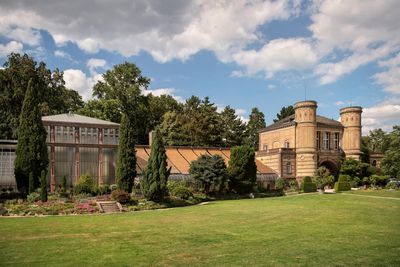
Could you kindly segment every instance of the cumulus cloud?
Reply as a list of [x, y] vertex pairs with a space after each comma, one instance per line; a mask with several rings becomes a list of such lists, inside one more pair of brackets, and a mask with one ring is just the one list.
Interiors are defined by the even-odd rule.
[[386, 91], [393, 94], [400, 94], [400, 54], [399, 52], [396, 56], [388, 60], [379, 62], [379, 66], [386, 69], [386, 71], [378, 73], [374, 75], [373, 76], [377, 84], [381, 85], [384, 89]]
[[94, 58], [92, 58], [87, 61], [87, 66], [92, 74], [97, 74], [97, 71], [95, 71], [99, 68], [105, 68], [107, 63], [106, 60], [102, 59]]
[[319, 0], [315, 2], [315, 11], [311, 17], [312, 23], [309, 27], [317, 44], [316, 48], [318, 53], [326, 56], [334, 54], [338, 52], [345, 53], [344, 58], [337, 62], [325, 62], [321, 64], [316, 68], [315, 73], [321, 77], [320, 84], [326, 84], [334, 82], [345, 74], [350, 73], [362, 65], [381, 59], [398, 50], [400, 45], [400, 20], [397, 18], [400, 13], [400, 6], [395, 0], [381, 1], [376, 0], [354, 1], [335, 1]]
[[261, 72], [270, 78], [277, 72], [291, 70], [301, 70], [306, 69], [312, 66], [317, 62], [318, 58], [317, 54], [313, 50], [311, 43], [302, 38], [292, 38], [290, 39], [276, 39], [271, 41], [266, 44], [259, 50], [240, 51], [234, 54], [233, 57], [236, 63], [245, 67], [246, 74], [252, 76]]
[[374, 106], [368, 107], [369, 108], [364, 108], [362, 116], [363, 132], [364, 136], [368, 134], [370, 130], [381, 128], [385, 131], [391, 131], [393, 125], [400, 125], [400, 98], [393, 98], [390, 100], [384, 101]]
[[156, 89], [152, 89], [142, 90], [142, 94], [144, 95], [148, 95], [151, 94], [154, 96], [169, 95], [174, 98], [177, 102], [182, 103], [186, 102], [185, 101], [182, 97], [175, 94], [176, 93], [176, 89], [172, 88], [158, 88]]
[[9, 43], [5, 44], [4, 45], [0, 44], [0, 57], [4, 57], [8, 55], [13, 52], [21, 52], [23, 48], [23, 44], [15, 41], [10, 41]]
[[[95, 53], [101, 49], [116, 51], [125, 56], [135, 55], [142, 51], [148, 51], [158, 62], [165, 62], [174, 59], [186, 60], [191, 56], [204, 49], [212, 51], [223, 61], [229, 61], [231, 52], [242, 49], [249, 44], [260, 40], [260, 35], [257, 31], [258, 27], [272, 20], [287, 19], [292, 15], [298, 13], [299, 7], [298, 1], [283, 0], [269, 1], [255, 0], [251, 1], [239, 0], [235, 1], [217, 0], [193, 0], [149, 1], [143, 0], [133, 1], [101, 2], [93, 0], [83, 1], [74, 0], [68, 1], [46, 1], [46, 3], [26, 0], [17, 1], [4, 0], [0, 13], [0, 24], [5, 28], [13, 27], [17, 29], [44, 29], [50, 32], [58, 46], [70, 41], [77, 44], [79, 48], [88, 53]], [[62, 13], [53, 11], [62, 9]]]
[[68, 70], [64, 70], [64, 78], [66, 87], [77, 91], [82, 95], [83, 100], [87, 100], [91, 98], [92, 91], [91, 91], [95, 83], [101, 79], [101, 75], [96, 75], [88, 76], [82, 71], [78, 69], [66, 69]]

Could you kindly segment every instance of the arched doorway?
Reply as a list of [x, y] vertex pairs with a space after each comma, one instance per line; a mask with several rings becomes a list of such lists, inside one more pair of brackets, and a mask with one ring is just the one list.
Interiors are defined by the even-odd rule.
[[337, 180], [339, 173], [339, 168], [336, 163], [335, 163], [331, 161], [327, 160], [322, 162], [319, 164], [319, 167], [323, 166], [326, 167], [335, 178], [335, 180]]

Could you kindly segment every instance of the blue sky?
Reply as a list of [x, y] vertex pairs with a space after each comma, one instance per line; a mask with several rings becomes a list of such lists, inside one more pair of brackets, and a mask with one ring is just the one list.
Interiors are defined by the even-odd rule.
[[36, 59], [45, 61], [51, 69], [58, 68], [63, 71], [67, 86], [80, 92], [86, 100], [90, 98], [92, 85], [101, 78], [101, 74], [114, 65], [126, 61], [136, 63], [144, 74], [152, 79], [149, 90], [155, 94], [172, 94], [179, 102], [193, 95], [208, 97], [221, 108], [228, 105], [236, 109], [238, 115], [247, 118], [252, 107], [257, 107], [266, 114], [267, 123], [272, 122], [280, 108], [305, 99], [317, 100], [319, 104], [318, 114], [337, 119], [339, 115], [339, 108], [350, 105], [364, 106], [363, 121], [363, 132], [380, 127], [387, 131], [400, 122], [400, 7], [394, 0], [326, 1], [277, 0], [273, 1], [215, 1], [209, 0], [133, 1], [28, 1], [4, 0], [0, 5], [0, 63], [3, 64], [9, 52], [26, 52]]

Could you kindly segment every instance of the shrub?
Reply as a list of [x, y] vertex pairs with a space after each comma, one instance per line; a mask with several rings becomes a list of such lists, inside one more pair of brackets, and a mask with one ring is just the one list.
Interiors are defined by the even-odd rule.
[[173, 196], [178, 198], [187, 200], [192, 197], [193, 197], [193, 193], [186, 187], [184, 186], [180, 186], [175, 189], [172, 195]]
[[96, 191], [97, 191], [97, 194], [102, 195], [108, 194], [111, 193], [111, 189], [109, 185], [105, 184], [100, 186], [99, 186]]
[[358, 177], [352, 177], [354, 178], [349, 181], [351, 188], [355, 188], [359, 186], [358, 185], [361, 183], [361, 179]]
[[65, 174], [62, 178], [61, 188], [61, 192], [65, 192], [67, 188], [67, 180]]
[[385, 186], [389, 179], [389, 176], [383, 176], [375, 175], [371, 175], [370, 177], [371, 185], [376, 186]]
[[371, 184], [370, 179], [369, 177], [364, 177], [362, 181], [362, 184], [365, 185], [369, 186]]
[[400, 189], [400, 181], [398, 180], [392, 179], [394, 180], [389, 181], [386, 186], [385, 188], [388, 189]]
[[312, 181], [311, 177], [307, 176], [305, 177], [304, 177], [302, 185], [302, 188], [301, 188], [304, 193], [312, 192], [316, 192], [317, 188], [316, 184], [312, 182]]
[[31, 203], [39, 201], [41, 196], [40, 195], [38, 192], [33, 192], [27, 196], [27, 201]]
[[81, 176], [78, 182], [75, 186], [74, 189], [74, 193], [77, 194], [93, 194], [95, 190], [95, 184], [94, 179], [88, 174], [86, 174]]
[[351, 188], [351, 186], [349, 182], [349, 175], [340, 175], [338, 181], [337, 183], [336, 181], [334, 188], [335, 192], [346, 191], [350, 190]]
[[275, 182], [275, 188], [278, 190], [284, 190], [286, 186], [286, 184], [285, 179], [281, 178], [278, 178]]
[[289, 187], [291, 191], [299, 191], [300, 187], [299, 189], [299, 185], [297, 181], [298, 180], [291, 180], [289, 183]]
[[110, 186], [110, 190], [113, 191], [117, 189], [118, 189], [118, 185], [116, 184], [111, 184]]
[[121, 189], [117, 189], [117, 190], [112, 191], [111, 196], [112, 199], [122, 204], [125, 204], [129, 202], [130, 201], [130, 197], [129, 193]]

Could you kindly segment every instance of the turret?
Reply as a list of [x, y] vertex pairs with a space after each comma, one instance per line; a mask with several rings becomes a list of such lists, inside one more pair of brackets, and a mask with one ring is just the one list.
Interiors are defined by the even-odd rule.
[[360, 160], [361, 152], [361, 118], [362, 108], [358, 106], [352, 107], [347, 107], [340, 109], [341, 122], [344, 127], [343, 135], [342, 140], [342, 148], [347, 158], [352, 158]]
[[306, 176], [313, 176], [315, 172], [317, 166], [316, 143], [316, 127], [317, 129], [316, 117], [317, 101], [303, 101], [301, 102], [297, 102], [294, 106], [295, 111], [296, 131], [296, 177], [300, 178], [304, 178]]

